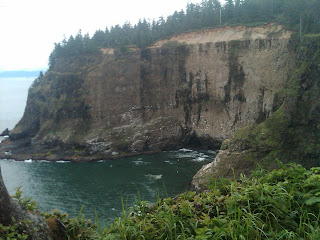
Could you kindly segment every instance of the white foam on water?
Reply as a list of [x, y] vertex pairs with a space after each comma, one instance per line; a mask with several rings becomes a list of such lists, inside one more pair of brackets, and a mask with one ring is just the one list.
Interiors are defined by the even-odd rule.
[[172, 165], [173, 163], [171, 161], [167, 160], [163, 162], [168, 163]]
[[6, 135], [4, 136], [0, 136], [0, 143], [4, 140], [10, 136]]
[[177, 150], [180, 152], [193, 152], [193, 150], [191, 149], [182, 148], [182, 149]]
[[25, 163], [32, 163], [32, 159], [27, 159], [29, 160], [24, 160]]
[[217, 151], [210, 150], [206, 151], [210, 154], [217, 154]]
[[162, 178], [162, 174], [156, 175], [149, 174], [145, 175], [145, 176], [152, 180], [158, 180]]
[[203, 157], [199, 157], [190, 161], [197, 162], [201, 162], [206, 160], [207, 159]]
[[199, 153], [199, 157], [208, 158], [209, 158], [209, 156], [204, 154], [205, 153]]
[[132, 162], [136, 165], [142, 165], [143, 163], [143, 161], [139, 160], [135, 161]]
[[189, 152], [191, 153], [184, 153], [182, 154], [180, 153], [175, 156], [178, 158], [193, 158], [197, 156], [197, 154], [193, 152]]
[[67, 161], [59, 160], [60, 161], [56, 161], [56, 163], [69, 163], [71, 161]]
[[146, 165], [151, 163], [149, 162], [143, 162], [141, 159], [143, 158], [139, 158], [138, 160], [132, 162], [136, 165]]

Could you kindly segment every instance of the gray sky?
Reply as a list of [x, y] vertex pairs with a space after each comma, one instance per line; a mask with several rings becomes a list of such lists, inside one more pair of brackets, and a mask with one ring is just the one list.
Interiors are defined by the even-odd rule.
[[80, 28], [83, 34], [88, 33], [92, 36], [95, 31], [99, 29], [105, 30], [106, 26], [110, 27], [117, 24], [121, 25], [126, 21], [130, 21], [131, 25], [137, 23], [139, 18], [156, 19], [161, 16], [165, 17], [171, 14], [176, 10], [178, 11], [185, 8], [188, 2], [197, 3], [201, 2], [201, 0], [118, 0], [31, 0], [0, 0], [0, 71], [11, 70], [29, 70], [47, 67], [48, 58], [54, 46], [54, 42], [59, 42], [63, 39], [64, 35], [68, 38], [71, 35], [75, 35]]

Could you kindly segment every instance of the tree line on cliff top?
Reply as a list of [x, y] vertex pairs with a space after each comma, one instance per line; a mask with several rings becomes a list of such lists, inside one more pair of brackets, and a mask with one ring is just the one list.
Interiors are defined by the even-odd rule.
[[127, 22], [122, 25], [115, 25], [110, 28], [106, 27], [105, 31], [101, 30], [97, 30], [91, 38], [88, 34], [83, 35], [80, 30], [76, 37], [71, 36], [61, 42], [56, 44], [49, 58], [49, 65], [52, 67], [55, 63], [56, 59], [60, 57], [73, 56], [84, 54], [92, 54], [97, 53], [99, 48], [104, 48], [109, 47], [116, 48], [121, 52], [129, 51], [129, 47], [136, 47], [143, 48], [158, 40], [187, 31], [231, 25], [237, 25], [260, 24], [272, 22], [278, 22], [284, 24], [290, 29], [298, 31], [301, 25], [302, 34], [313, 33], [320, 33], [320, 0], [227, 0], [223, 7], [218, 0], [204, 0], [198, 4], [188, 3], [185, 10], [176, 11], [165, 19], [161, 17], [156, 20], [149, 21], [145, 19], [141, 19], [137, 24], [133, 25]]

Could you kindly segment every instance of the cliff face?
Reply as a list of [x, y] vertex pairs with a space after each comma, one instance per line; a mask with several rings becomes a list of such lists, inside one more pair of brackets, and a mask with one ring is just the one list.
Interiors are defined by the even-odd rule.
[[195, 189], [205, 189], [210, 179], [222, 177], [227, 178], [239, 178], [241, 173], [249, 174], [255, 168], [258, 163], [260, 167], [269, 169], [276, 168], [278, 164], [275, 160], [280, 160], [285, 163], [294, 162], [301, 164], [306, 167], [315, 167], [320, 165], [320, 89], [320, 34], [315, 35], [306, 35], [302, 43], [297, 50], [297, 67], [283, 90], [277, 93], [277, 100], [275, 104], [276, 111], [267, 119], [259, 124], [253, 124], [237, 131], [230, 139], [226, 139], [222, 145], [221, 150], [213, 162], [203, 167], [195, 176], [192, 183]]
[[101, 49], [101, 55], [63, 58], [58, 60], [54, 68], [48, 71], [43, 79], [34, 83], [29, 92], [27, 106], [23, 117], [11, 133], [10, 138], [15, 142], [23, 140], [25, 148], [21, 147], [12, 152], [22, 151], [50, 155], [61, 152], [66, 156], [92, 156], [103, 157], [118, 154], [161, 150], [187, 146], [207, 148], [218, 148], [223, 140], [232, 135], [234, 131], [249, 124], [263, 121], [271, 114], [275, 93], [283, 87], [295, 63], [288, 48], [288, 44], [291, 33], [276, 25], [270, 24], [262, 27], [251, 28], [245, 27], [231, 27], [193, 32], [175, 36], [170, 39], [161, 41], [144, 50], [132, 49], [127, 53], [118, 53], [111, 49]]

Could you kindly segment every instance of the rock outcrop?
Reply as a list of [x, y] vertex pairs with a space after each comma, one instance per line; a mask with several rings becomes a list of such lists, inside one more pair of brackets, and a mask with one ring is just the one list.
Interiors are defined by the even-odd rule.
[[221, 150], [213, 162], [203, 167], [194, 177], [192, 183], [193, 187], [197, 190], [202, 190], [206, 188], [210, 180], [216, 178], [232, 178], [239, 179], [241, 174], [248, 174], [258, 166], [267, 169], [277, 168], [280, 161], [286, 163], [294, 162], [301, 164], [307, 168], [320, 166], [320, 80], [320, 34], [315, 35], [306, 35], [296, 52], [298, 61], [297, 67], [284, 88], [276, 94], [276, 100], [274, 103], [274, 113], [266, 120], [258, 124], [253, 124], [237, 131], [230, 139], [226, 139], [222, 145]]
[[12, 148], [13, 156], [22, 152], [43, 158], [53, 158], [58, 154], [62, 156], [79, 158], [88, 156], [101, 157], [170, 149], [186, 146], [218, 149], [223, 140], [233, 135], [236, 130], [253, 123], [263, 121], [272, 113], [275, 93], [283, 88], [295, 63], [292, 52], [287, 48], [291, 33], [278, 25], [270, 24], [259, 27], [230, 27], [198, 31], [182, 34], [158, 42], [146, 49], [132, 49], [127, 53], [120, 53], [111, 49], [102, 49], [99, 55], [84, 55], [80, 57], [67, 57], [59, 59], [40, 81], [36, 81], [30, 89], [27, 104], [23, 118], [10, 133], [11, 142], [1, 147]]
[[1, 136], [5, 136], [9, 135], [9, 130], [7, 127], [0, 135]]

